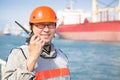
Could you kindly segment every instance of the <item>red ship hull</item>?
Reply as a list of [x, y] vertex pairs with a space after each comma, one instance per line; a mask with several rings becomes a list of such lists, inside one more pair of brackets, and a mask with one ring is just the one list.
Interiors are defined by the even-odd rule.
[[71, 40], [79, 40], [94, 41], [120, 41], [120, 21], [111, 21], [107, 22], [103, 22], [93, 23], [77, 24], [63, 25], [59, 26], [56, 28], [56, 32], [61, 38]]

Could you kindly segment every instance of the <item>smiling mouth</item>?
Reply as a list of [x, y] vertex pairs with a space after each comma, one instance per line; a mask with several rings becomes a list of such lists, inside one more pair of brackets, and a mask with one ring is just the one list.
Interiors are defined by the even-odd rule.
[[41, 34], [39, 35], [49, 37], [51, 35], [49, 34]]

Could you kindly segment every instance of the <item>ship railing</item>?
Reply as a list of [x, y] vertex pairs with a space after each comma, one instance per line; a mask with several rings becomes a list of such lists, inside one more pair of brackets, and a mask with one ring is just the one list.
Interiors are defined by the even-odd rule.
[[0, 60], [0, 64], [1, 68], [0, 73], [0, 77], [1, 79], [0, 80], [2, 80], [5, 70], [5, 67], [6, 61], [5, 61], [1, 59]]

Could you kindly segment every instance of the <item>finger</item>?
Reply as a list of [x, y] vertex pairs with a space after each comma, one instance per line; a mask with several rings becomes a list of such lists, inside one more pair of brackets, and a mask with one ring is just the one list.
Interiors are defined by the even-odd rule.
[[41, 45], [44, 46], [45, 45], [45, 41], [41, 40], [40, 41]]
[[45, 44], [45, 43], [41, 38], [40, 40], [36, 42], [38, 44], [42, 46], [46, 45]]

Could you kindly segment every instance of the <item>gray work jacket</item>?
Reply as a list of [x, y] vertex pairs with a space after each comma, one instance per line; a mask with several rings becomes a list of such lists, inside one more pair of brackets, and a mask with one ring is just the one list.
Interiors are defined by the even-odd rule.
[[[30, 72], [27, 70], [27, 66], [26, 66], [26, 59], [25, 56], [28, 56], [28, 46], [26, 45], [21, 46], [25, 54], [24, 56], [22, 50], [19, 48], [13, 49], [8, 57], [7, 64], [6, 64], [5, 73], [3, 78], [3, 80], [33, 80], [33, 78], [35, 78], [35, 73], [36, 73], [34, 70], [33, 72]], [[62, 63], [62, 65], [59, 66], [64, 67], [65, 66], [65, 67], [68, 67], [68, 63], [66, 57], [64, 57], [66, 62], [60, 62], [58, 64], [55, 64], [55, 65], [59, 65], [60, 63]], [[61, 79], [55, 79], [55, 80], [69, 80], [70, 79], [70, 77], [63, 78], [63, 79], [61, 78]], [[48, 64], [50, 62], [50, 60], [48, 61], [46, 60], [46, 62], [48, 62], [48, 63], [46, 63], [49, 68]], [[52, 63], [55, 63], [51, 60], [52, 63], [51, 64], [52, 64], [52, 68], [54, 67], [54, 64], [52, 64]], [[41, 60], [45, 60], [45, 59], [42, 59], [40, 60], [41, 61]], [[45, 67], [43, 67], [43, 70]], [[45, 65], [43, 62], [42, 63]], [[47, 80], [49, 80], [48, 78]], [[61, 61], [61, 60], [60, 60]], [[64, 64], [64, 65], [63, 64]], [[63, 66], [62, 65], [63, 65]], [[57, 66], [56, 66], [57, 67]], [[51, 80], [51, 79], [50, 79]]]

